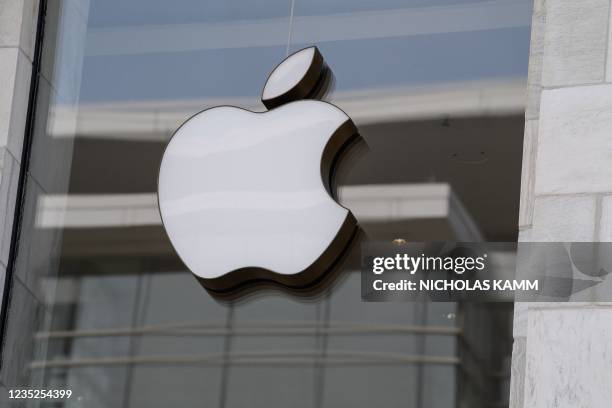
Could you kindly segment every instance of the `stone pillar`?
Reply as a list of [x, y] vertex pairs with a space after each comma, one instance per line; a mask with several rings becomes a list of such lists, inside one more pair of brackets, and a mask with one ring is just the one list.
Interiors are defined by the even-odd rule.
[[[37, 18], [38, 2], [33, 0], [0, 0], [0, 175], [0, 288], [4, 288], [5, 271], [8, 258], [15, 204], [15, 199], [20, 166], [28, 103]], [[3, 295], [0, 289], [0, 301]]]
[[[612, 241], [612, 77], [612, 66], [609, 42], [610, 0], [535, 0], [534, 7], [524, 146], [519, 229], [519, 242]], [[612, 397], [612, 305], [596, 303], [533, 304], [515, 305], [514, 338], [510, 403], [511, 408], [564, 407], [608, 407]]]
[[[6, 271], [12, 232], [23, 145], [26, 123], [38, 14], [38, 0], [0, 0], [0, 179], [0, 300], [2, 299], [6, 278]], [[11, 296], [13, 303], [13, 310], [18, 310], [22, 317], [21, 334], [25, 330], [32, 332], [41, 310], [41, 303], [28, 291], [23, 282], [13, 281]], [[22, 349], [6, 335], [3, 339], [3, 349], [0, 373], [0, 404], [8, 406], [7, 389], [16, 386], [16, 371], [12, 363], [23, 358]], [[11, 324], [7, 323], [6, 333], [11, 329]]]

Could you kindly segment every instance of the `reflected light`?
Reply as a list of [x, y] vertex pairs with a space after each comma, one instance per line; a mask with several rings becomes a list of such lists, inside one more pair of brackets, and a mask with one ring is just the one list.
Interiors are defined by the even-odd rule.
[[[294, 16], [293, 43], [298, 44], [312, 44], [322, 42], [385, 38], [434, 34], [467, 32], [529, 26], [531, 22], [532, 0], [493, 0], [443, 6], [381, 10], [334, 14], [322, 16]], [[287, 18], [217, 22], [202, 24], [179, 24], [115, 27], [90, 30], [87, 37], [86, 55], [134, 55], [138, 54], [255, 47], [286, 46]]]

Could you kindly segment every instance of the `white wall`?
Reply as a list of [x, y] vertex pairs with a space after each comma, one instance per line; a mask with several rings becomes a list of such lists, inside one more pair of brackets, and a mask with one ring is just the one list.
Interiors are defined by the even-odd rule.
[[[4, 287], [6, 268], [8, 259], [20, 166], [28, 103], [38, 8], [38, 2], [34, 0], [0, 0], [0, 174], [0, 301]], [[22, 282], [16, 281], [13, 286], [12, 301], [14, 310], [18, 310], [24, 320], [20, 332], [33, 330], [41, 305], [28, 291]], [[6, 401], [6, 390], [15, 384], [20, 373], [11, 364], [23, 357], [23, 349], [9, 339], [4, 339], [4, 349], [2, 365], [0, 373], [0, 405]]]
[[[612, 67], [609, 36], [610, 0], [535, 0], [534, 8], [523, 162], [519, 240], [525, 242], [612, 241], [610, 217], [612, 213]], [[612, 383], [612, 322], [612, 305], [600, 303], [568, 303], [564, 304], [516, 304], [515, 311], [513, 359], [510, 407], [584, 407], [595, 408], [607, 406], [612, 398], [612, 388], [601, 385]]]

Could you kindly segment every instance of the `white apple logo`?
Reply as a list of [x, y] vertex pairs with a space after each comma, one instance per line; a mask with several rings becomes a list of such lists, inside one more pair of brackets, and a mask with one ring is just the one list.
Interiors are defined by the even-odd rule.
[[158, 184], [159, 207], [163, 223], [171, 242], [181, 259], [207, 289], [214, 291], [229, 291], [246, 282], [265, 280], [292, 287], [304, 287], [317, 280], [336, 260], [347, 246], [358, 226], [350, 211], [338, 204], [331, 196], [331, 181], [334, 161], [345, 145], [359, 134], [353, 122], [343, 111], [331, 104], [313, 99], [320, 93], [330, 72], [315, 46], [298, 51], [286, 59], [270, 74], [261, 99], [270, 111], [257, 113], [230, 106], [217, 107], [200, 112], [186, 121], [175, 133], [167, 146], [161, 163]]

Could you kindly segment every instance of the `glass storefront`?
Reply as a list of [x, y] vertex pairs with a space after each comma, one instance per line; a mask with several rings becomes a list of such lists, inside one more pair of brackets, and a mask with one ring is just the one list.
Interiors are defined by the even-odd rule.
[[[523, 0], [187, 0], [172, 2], [157, 0], [48, 0], [33, 137], [14, 278], [33, 287], [41, 306], [32, 333], [31, 362], [18, 374], [30, 388], [71, 388], [73, 397], [61, 402], [36, 401], [42, 407], [166, 407], [170, 405], [214, 407], [369, 407], [490, 407], [507, 405], [512, 317], [512, 304], [410, 303], [369, 303], [360, 301], [359, 243], [354, 244], [333, 279], [312, 293], [294, 293], [268, 288], [230, 299], [218, 299], [203, 289], [177, 257], [161, 225], [156, 198], [158, 168], [166, 144], [177, 127], [195, 113], [220, 104], [264, 111], [259, 95], [270, 72], [287, 54], [316, 43], [336, 77], [330, 100], [351, 115], [366, 143], [340, 164], [337, 181], [340, 200], [354, 212], [363, 230], [360, 240], [412, 240], [515, 241], [517, 233], [524, 112], [532, 1]], [[9, 311], [9, 322], [20, 317]]]

